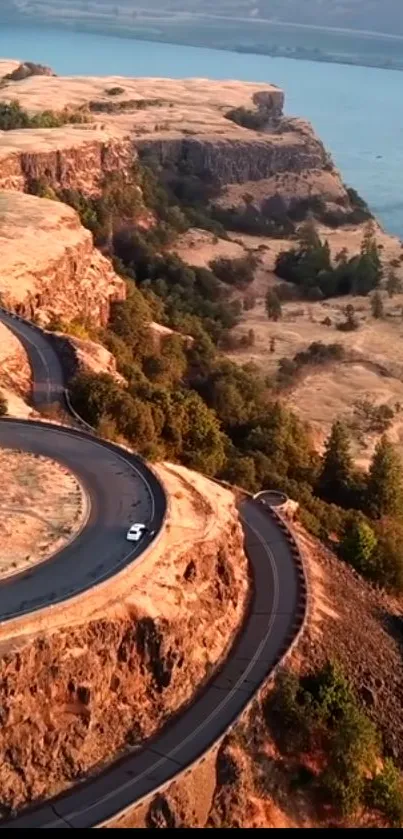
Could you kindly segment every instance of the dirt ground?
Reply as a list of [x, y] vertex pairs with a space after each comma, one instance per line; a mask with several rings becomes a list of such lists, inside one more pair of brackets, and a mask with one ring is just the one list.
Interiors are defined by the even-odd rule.
[[42, 457], [6, 449], [0, 449], [0, 578], [13, 574], [44, 560], [63, 547], [76, 533], [85, 519], [86, 507], [83, 493], [75, 477], [61, 465]]
[[[351, 423], [358, 401], [366, 400], [376, 405], [386, 404], [396, 412], [389, 431], [391, 437], [403, 453], [403, 430], [400, 406], [403, 398], [403, 295], [399, 294], [390, 299], [384, 294], [385, 318], [377, 321], [372, 317], [368, 298], [340, 298], [336, 301], [312, 304], [301, 302], [284, 304], [282, 320], [276, 323], [268, 321], [263, 303], [260, 299], [254, 310], [246, 313], [238, 331], [241, 335], [246, 328], [254, 330], [255, 344], [250, 350], [233, 352], [230, 357], [238, 363], [243, 364], [252, 361], [268, 375], [275, 377], [280, 359], [293, 357], [313, 342], [340, 343], [345, 349], [345, 360], [327, 365], [306, 368], [301, 378], [285, 397], [298, 414], [311, 425], [320, 448], [336, 417]], [[367, 465], [378, 436], [368, 433], [364, 439], [352, 429], [356, 458], [363, 465]], [[345, 333], [335, 328], [344, 318], [344, 311], [347, 304], [353, 305], [360, 324], [358, 330]], [[322, 322], [329, 317], [333, 325], [327, 326]], [[270, 343], [274, 338], [274, 352]]]

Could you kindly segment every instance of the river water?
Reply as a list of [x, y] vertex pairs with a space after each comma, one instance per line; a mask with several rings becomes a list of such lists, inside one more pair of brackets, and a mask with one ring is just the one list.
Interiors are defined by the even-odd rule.
[[286, 112], [309, 119], [331, 153], [346, 183], [354, 187], [366, 200], [388, 231], [403, 237], [403, 73], [397, 71], [278, 58], [134, 40], [96, 34], [71, 32], [65, 29], [13, 26], [0, 27], [0, 56], [35, 61], [51, 65], [57, 73], [68, 75], [115, 75], [172, 77], [176, 78], [197, 77], [265, 82], [274, 82], [286, 91]]

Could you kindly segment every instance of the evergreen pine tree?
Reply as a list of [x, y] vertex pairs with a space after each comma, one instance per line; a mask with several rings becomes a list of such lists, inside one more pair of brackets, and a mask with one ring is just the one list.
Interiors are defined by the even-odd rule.
[[390, 269], [388, 273], [386, 285], [386, 289], [389, 297], [392, 298], [396, 293], [401, 293], [402, 289], [402, 283], [399, 277], [398, 277], [393, 269]]
[[383, 435], [376, 447], [368, 475], [367, 489], [368, 509], [373, 516], [379, 518], [386, 516], [401, 516], [403, 512], [403, 478], [401, 461], [392, 443]]
[[322, 461], [322, 466], [319, 477], [318, 488], [321, 495], [327, 500], [342, 505], [346, 503], [351, 489], [352, 482], [353, 462], [350, 450], [350, 443], [347, 430], [340, 421], [336, 421], [333, 425], [330, 435], [325, 445], [325, 450]]
[[345, 524], [339, 546], [340, 556], [357, 570], [365, 576], [372, 577], [372, 569], [374, 553], [377, 545], [377, 539], [374, 532], [361, 514], [355, 513], [348, 518]]
[[366, 226], [361, 246], [361, 254], [356, 266], [355, 275], [354, 289], [356, 293], [365, 295], [370, 291], [378, 286], [382, 278], [383, 272], [379, 248], [376, 239], [374, 223], [371, 220]]

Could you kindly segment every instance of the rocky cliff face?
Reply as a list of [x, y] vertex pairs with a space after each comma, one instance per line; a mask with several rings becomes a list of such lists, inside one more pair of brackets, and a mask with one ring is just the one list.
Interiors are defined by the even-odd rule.
[[0, 750], [2, 757], [0, 769], [0, 801], [5, 811], [56, 793], [79, 779], [91, 768], [102, 766], [123, 750], [139, 744], [151, 735], [199, 689], [227, 650], [241, 621], [247, 597], [247, 575], [242, 533], [231, 494], [179, 466], [176, 474], [170, 469], [164, 473], [172, 499], [169, 536], [162, 555], [132, 589], [128, 588], [126, 603], [110, 609], [100, 618], [72, 629], [37, 638], [0, 659]]
[[[197, 79], [177, 81], [164, 79], [82, 78], [61, 78], [32, 76], [17, 82], [3, 82], [2, 97], [8, 101], [15, 99], [32, 114], [48, 108], [59, 110], [68, 108], [85, 110], [90, 121], [85, 125], [68, 125], [61, 129], [46, 129], [0, 132], [0, 188], [28, 190], [32, 181], [43, 179], [60, 188], [76, 188], [88, 193], [98, 191], [103, 176], [109, 172], [128, 170], [138, 155], [182, 176], [193, 176], [212, 183], [221, 192], [233, 185], [248, 185], [248, 192], [258, 190], [283, 197], [282, 177], [294, 175], [293, 202], [298, 203], [300, 193], [321, 194], [320, 174], [327, 174], [326, 200], [335, 200], [349, 208], [348, 196], [322, 144], [308, 124], [302, 121], [283, 117], [284, 93], [274, 85], [262, 85], [233, 82], [215, 82]], [[285, 206], [291, 203], [285, 194]], [[240, 198], [232, 195], [236, 205]]]
[[43, 180], [58, 189], [74, 189], [91, 195], [99, 191], [102, 180], [108, 173], [129, 170], [136, 156], [132, 143], [128, 140], [109, 138], [103, 131], [87, 130], [80, 128], [73, 133], [59, 129], [46, 129], [0, 132], [0, 190], [29, 191], [33, 182]]
[[141, 157], [152, 157], [161, 165], [182, 169], [186, 166], [188, 172], [199, 177], [206, 176], [222, 187], [232, 184], [243, 184], [247, 182], [264, 180], [284, 172], [302, 173], [311, 169], [322, 169], [329, 163], [329, 158], [322, 144], [304, 123], [305, 131], [302, 130], [302, 124], [296, 122], [295, 130], [282, 133], [260, 134], [246, 130], [244, 136], [234, 137], [187, 137], [175, 139], [163, 138], [140, 140], [135, 143]]
[[0, 270], [0, 291], [4, 304], [10, 309], [30, 318], [38, 315], [45, 323], [53, 314], [69, 321], [77, 317], [87, 319], [97, 325], [107, 323], [110, 301], [125, 297], [125, 284], [114, 272], [110, 263], [94, 248], [91, 234], [83, 228], [76, 213], [70, 208], [61, 203], [4, 191], [0, 196], [0, 241], [2, 260]]

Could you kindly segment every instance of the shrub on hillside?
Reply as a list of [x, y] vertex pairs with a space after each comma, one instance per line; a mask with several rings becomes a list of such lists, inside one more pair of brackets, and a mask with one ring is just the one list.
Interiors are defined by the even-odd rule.
[[211, 270], [215, 276], [228, 285], [233, 285], [238, 288], [244, 288], [250, 284], [254, 278], [254, 272], [256, 268], [257, 261], [253, 254], [249, 254], [244, 257], [231, 259], [222, 257], [213, 261], [210, 265]]
[[307, 751], [321, 752], [323, 768], [316, 775], [316, 788], [337, 811], [344, 815], [353, 813], [363, 799], [367, 778], [374, 773], [380, 750], [380, 741], [373, 724], [361, 709], [351, 687], [338, 666], [328, 663], [321, 669], [301, 678], [289, 673], [281, 674], [277, 681], [275, 689], [266, 702], [265, 711], [266, 720], [281, 749], [295, 756], [303, 756]]
[[298, 381], [305, 368], [324, 365], [338, 361], [342, 361], [345, 357], [345, 348], [339, 343], [325, 344], [321, 342], [312, 342], [307, 349], [299, 352], [291, 359], [284, 358], [279, 360], [277, 376], [277, 381], [280, 387], [290, 387]]
[[85, 123], [89, 122], [89, 117], [84, 110], [66, 108], [59, 112], [48, 110], [30, 116], [28, 112], [23, 109], [17, 100], [10, 102], [0, 102], [0, 130], [6, 131], [19, 129], [40, 128], [54, 128], [73, 123]]
[[257, 131], [262, 130], [267, 127], [268, 121], [268, 117], [265, 111], [248, 109], [242, 106], [231, 110], [225, 114], [226, 118], [239, 125], [245, 128]]
[[398, 769], [390, 759], [386, 759], [382, 770], [373, 777], [367, 781], [366, 790], [366, 802], [368, 806], [385, 816], [390, 826], [398, 828], [402, 826], [403, 822], [403, 786], [401, 774]]

